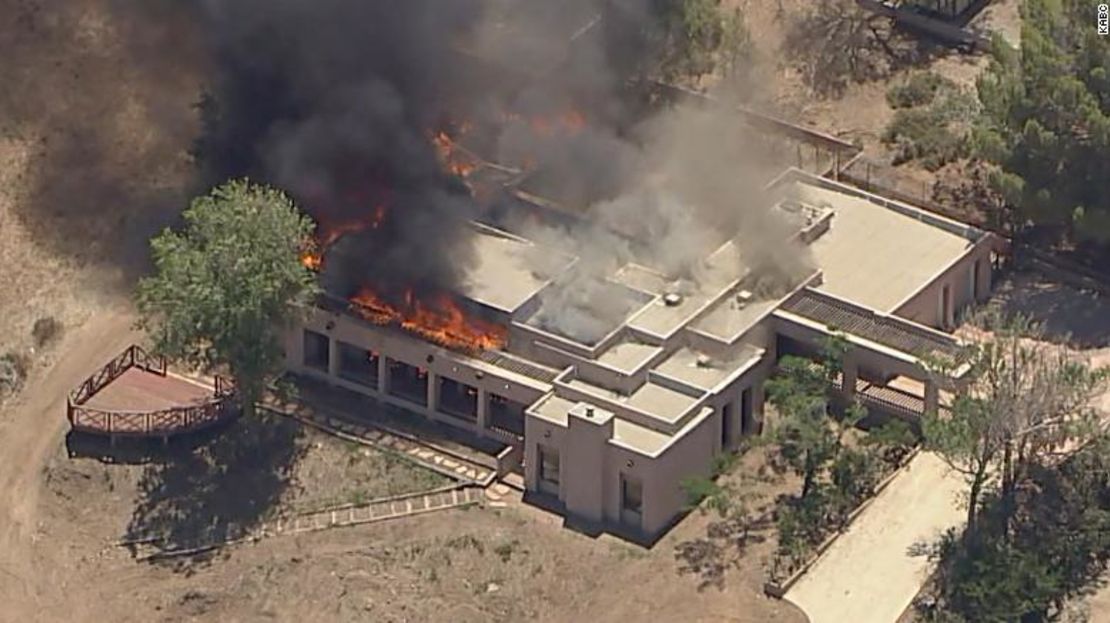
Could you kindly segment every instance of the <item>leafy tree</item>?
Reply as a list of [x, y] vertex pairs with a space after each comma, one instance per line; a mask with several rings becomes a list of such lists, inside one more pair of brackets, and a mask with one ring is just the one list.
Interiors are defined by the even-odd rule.
[[856, 404], [850, 407], [843, 420], [839, 422], [829, 416], [833, 382], [841, 367], [841, 362], [846, 346], [841, 340], [833, 339], [827, 343], [817, 361], [791, 356], [784, 357], [779, 363], [779, 372], [767, 382], [768, 398], [781, 416], [772, 434], [779, 458], [803, 479], [802, 498], [810, 494], [824, 470], [840, 451], [844, 432], [856, 424], [865, 414]]
[[975, 527], [961, 535], [953, 531], [940, 540], [933, 555], [940, 559], [936, 575], [940, 610], [930, 618], [937, 620], [996, 621], [1036, 621], [1055, 620], [1069, 599], [1084, 593], [1104, 571], [1110, 554], [1110, 453], [1105, 436], [1059, 463], [1030, 470], [1027, 486], [1018, 490], [1015, 515], [1004, 498], [995, 492], [986, 496], [981, 519]]
[[877, 483], [879, 471], [874, 454], [856, 448], [843, 448], [834, 459], [829, 468], [832, 491], [832, 504], [838, 518], [843, 521], [860, 502], [873, 492]]
[[158, 352], [208, 368], [226, 366], [236, 384], [239, 401], [244, 412], [250, 415], [268, 380], [281, 370], [281, 330], [309, 305], [317, 291], [314, 275], [299, 259], [311, 237], [313, 225], [281, 191], [243, 181], [228, 182], [195, 199], [184, 213], [185, 228], [180, 232], [167, 229], [150, 241], [156, 273], [139, 281], [136, 296], [141, 317], [140, 325], [149, 331]]
[[1110, 243], [1110, 194], [1105, 192], [1104, 182], [1110, 175], [1110, 38], [1099, 37], [1094, 26], [1092, 4], [1084, 0], [1024, 0], [1021, 6], [1023, 28], [1020, 50], [997, 38], [991, 65], [977, 85], [984, 112], [974, 138], [980, 155], [999, 167], [992, 177], [992, 186], [1012, 205], [1018, 209], [1022, 218], [1037, 224], [1064, 225], [1074, 239]]
[[655, 9], [661, 25], [658, 44], [662, 54], [659, 70], [663, 78], [670, 81], [698, 78], [718, 70], [733, 71], [743, 66], [743, 62], [751, 54], [751, 41], [743, 16], [738, 9], [725, 11], [720, 0], [655, 0]]
[[892, 64], [906, 60], [902, 42], [891, 28], [888, 18], [862, 8], [853, 0], [813, 0], [788, 26], [784, 47], [786, 54], [797, 68], [806, 84], [820, 95], [835, 95], [843, 91], [849, 83], [881, 77], [889, 72]]
[[919, 436], [909, 424], [900, 418], [892, 418], [881, 425], [871, 428], [863, 439], [862, 444], [885, 462], [891, 465], [898, 465], [904, 458], [920, 441]]
[[1039, 325], [1022, 316], [1006, 317], [991, 311], [978, 319], [988, 333], [987, 337], [969, 346], [959, 360], [947, 365], [968, 365], [976, 378], [966, 393], [955, 401], [950, 414], [925, 413], [922, 424], [926, 444], [966, 477], [969, 483], [968, 526], [973, 529], [984, 489], [996, 478], [1000, 479], [1003, 495], [1010, 496], [1024, 469], [1070, 453], [1099, 434], [1098, 417], [1090, 403], [1103, 387], [1108, 377], [1107, 369], [1092, 369], [1062, 346], [1047, 343]]

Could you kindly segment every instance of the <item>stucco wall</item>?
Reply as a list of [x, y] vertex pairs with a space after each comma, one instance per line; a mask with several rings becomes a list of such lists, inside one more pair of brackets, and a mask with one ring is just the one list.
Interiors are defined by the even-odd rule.
[[[948, 322], [956, 320], [961, 310], [974, 300], [981, 301], [987, 298], [991, 290], [992, 267], [991, 258], [992, 242], [986, 237], [974, 246], [969, 252], [911, 297], [897, 307], [893, 312], [897, 315], [934, 328], [946, 328], [940, 313], [940, 302], [944, 285], [948, 284], [951, 294], [952, 308], [949, 312]], [[972, 268], [977, 259], [979, 263], [979, 278], [977, 291], [973, 296], [971, 292], [972, 276]]]

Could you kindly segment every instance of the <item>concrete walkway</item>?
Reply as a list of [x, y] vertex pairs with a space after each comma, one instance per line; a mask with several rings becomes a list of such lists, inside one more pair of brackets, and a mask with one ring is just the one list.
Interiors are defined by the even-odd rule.
[[911, 602], [928, 576], [930, 566], [925, 554], [914, 554], [915, 545], [934, 541], [945, 529], [963, 524], [966, 514], [961, 497], [966, 482], [935, 455], [923, 452], [916, 457], [853, 523], [801, 580], [786, 593], [785, 598], [800, 607], [813, 623], [894, 623]]

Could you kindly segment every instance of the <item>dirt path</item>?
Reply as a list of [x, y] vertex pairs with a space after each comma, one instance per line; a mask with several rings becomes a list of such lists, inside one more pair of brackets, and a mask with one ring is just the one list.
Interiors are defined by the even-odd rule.
[[0, 412], [0, 456], [5, 457], [0, 469], [0, 578], [0, 600], [6, 620], [34, 620], [42, 601], [50, 598], [50, 574], [37, 569], [34, 554], [38, 529], [37, 504], [43, 466], [57, 446], [66, 429], [65, 408], [67, 392], [86, 376], [137, 337], [132, 328], [133, 317], [124, 309], [105, 310], [91, 317], [81, 326], [70, 331], [58, 348], [55, 365], [36, 371], [19, 397]]
[[965, 487], [963, 479], [932, 453], [922, 453], [894, 480], [829, 549], [811, 570], [785, 594], [785, 598], [803, 609], [812, 623], [890, 623], [896, 620], [911, 602], [925, 580], [930, 566], [925, 555], [913, 551], [916, 545], [933, 542], [944, 530], [961, 524], [966, 514], [960, 503], [960, 494]]

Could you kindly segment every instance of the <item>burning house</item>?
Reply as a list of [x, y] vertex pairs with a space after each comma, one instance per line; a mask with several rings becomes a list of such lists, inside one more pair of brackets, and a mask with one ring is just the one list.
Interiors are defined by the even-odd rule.
[[[771, 183], [772, 196], [782, 197], [766, 209], [782, 213], [796, 229], [791, 239], [808, 248], [816, 263], [812, 271], [783, 288], [768, 291], [732, 239], [702, 257], [698, 281], [682, 284], [651, 266], [630, 261], [603, 275], [604, 286], [589, 293], [605, 298], [602, 315], [583, 305], [584, 321], [545, 315], [546, 301], [567, 299], [566, 291], [584, 287], [576, 270], [582, 259], [478, 222], [466, 226], [476, 258], [451, 302], [426, 311], [416, 305], [407, 312], [386, 312], [358, 298], [321, 306], [305, 324], [291, 331], [287, 353], [289, 370], [372, 396], [410, 412], [521, 448], [525, 487], [578, 519], [649, 538], [663, 532], [685, 507], [681, 479], [709, 471], [713, 456], [734, 446], [745, 436], [760, 434], [764, 419], [764, 383], [781, 355], [816, 353], [827, 336], [842, 334], [851, 346], [839, 386], [846, 399], [858, 399], [872, 412], [913, 419], [927, 409], [943, 408], [948, 393], [959, 389], [962, 379], [937, 380], [924, 373], [923, 359], [953, 353], [958, 343], [948, 332], [959, 310], [989, 295], [994, 239], [981, 231], [794, 169]], [[527, 258], [538, 251], [546, 255], [548, 272], [538, 274]]]
[[713, 458], [764, 427], [764, 383], [781, 355], [814, 353], [831, 333], [843, 334], [850, 345], [839, 391], [877, 412], [910, 418], [939, 405], [963, 380], [930, 378], [920, 363], [958, 346], [948, 332], [959, 310], [989, 293], [995, 239], [980, 231], [797, 169], [762, 179], [743, 131], [728, 115], [673, 109], [644, 112], [623, 76], [651, 24], [638, 17], [636, 0], [539, 3], [481, 1], [384, 3], [328, 0], [253, 7], [254, 1], [212, 5], [208, 16], [224, 78], [215, 90], [211, 129], [200, 149], [219, 176], [248, 174], [286, 188], [319, 224], [317, 248], [305, 251], [304, 262], [318, 271], [326, 294], [303, 325], [291, 328], [285, 352], [289, 371], [372, 397], [400, 409], [511, 446], [528, 493], [587, 523], [649, 539], [664, 532], [687, 504], [679, 481], [709, 471]]

